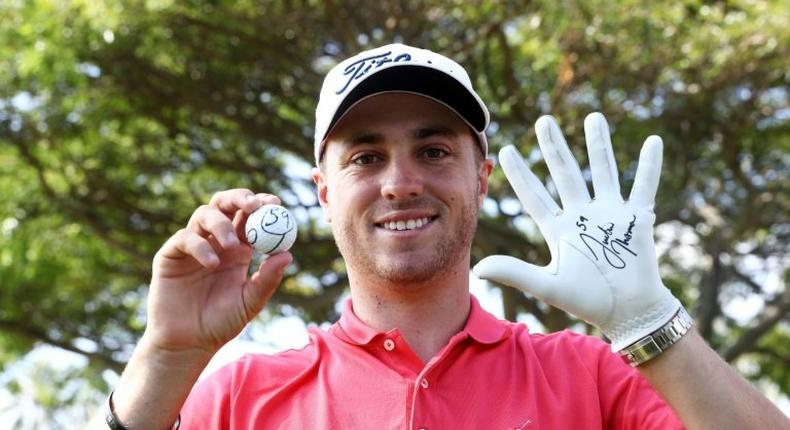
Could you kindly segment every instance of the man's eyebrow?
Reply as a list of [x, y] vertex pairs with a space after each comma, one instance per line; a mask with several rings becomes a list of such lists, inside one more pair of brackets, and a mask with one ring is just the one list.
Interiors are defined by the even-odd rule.
[[434, 136], [456, 137], [459, 133], [457, 131], [449, 127], [441, 125], [432, 125], [418, 128], [413, 131], [413, 135], [415, 139], [425, 139]]
[[344, 140], [343, 143], [348, 146], [352, 146], [364, 144], [373, 144], [382, 142], [384, 138], [382, 134], [373, 132], [361, 132], [351, 136], [350, 138]]

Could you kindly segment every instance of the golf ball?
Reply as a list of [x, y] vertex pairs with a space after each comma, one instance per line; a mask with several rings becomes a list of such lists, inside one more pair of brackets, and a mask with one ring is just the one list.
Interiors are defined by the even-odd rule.
[[292, 214], [285, 208], [281, 206], [268, 204], [261, 207], [252, 213], [248, 218], [246, 224], [246, 237], [249, 244], [254, 248], [256, 252], [269, 255], [288, 250], [294, 244], [297, 234], [297, 229], [295, 220]]

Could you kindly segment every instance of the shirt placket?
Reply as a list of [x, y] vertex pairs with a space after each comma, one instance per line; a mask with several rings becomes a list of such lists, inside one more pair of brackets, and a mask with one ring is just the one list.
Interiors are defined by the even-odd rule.
[[[437, 368], [444, 365], [444, 362], [457, 346], [462, 341], [467, 337], [464, 333], [451, 339], [447, 346], [418, 373], [414, 384], [411, 384], [411, 412], [409, 422], [409, 430], [434, 430], [431, 423], [427, 422], [427, 417], [420, 413], [424, 407], [420, 407], [420, 403], [430, 402], [432, 387], [438, 387], [438, 378], [441, 370], [437, 371]], [[442, 423], [434, 423], [439, 425]], [[437, 426], [436, 429], [441, 428]]]
[[405, 386], [405, 409], [406, 416], [411, 417], [414, 404], [413, 399], [417, 392], [414, 388], [420, 386], [413, 381], [419, 380], [420, 374], [424, 369], [423, 363], [412, 349], [408, 345], [396, 329], [385, 334], [375, 337], [367, 346], [368, 350], [374, 354], [377, 358], [389, 368], [400, 375]]

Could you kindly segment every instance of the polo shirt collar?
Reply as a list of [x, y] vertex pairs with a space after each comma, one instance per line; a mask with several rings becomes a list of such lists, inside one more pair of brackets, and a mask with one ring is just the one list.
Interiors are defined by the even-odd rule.
[[[474, 295], [470, 295], [470, 310], [465, 327], [459, 334], [465, 334], [481, 344], [491, 344], [499, 342], [509, 336], [511, 332], [508, 322], [498, 319], [493, 315], [483, 309]], [[335, 334], [347, 341], [360, 345], [365, 345], [369, 343], [376, 337], [386, 333], [377, 330], [367, 325], [358, 318], [354, 312], [351, 299], [347, 299], [344, 305], [344, 310], [338, 323], [340, 329]]]
[[367, 325], [357, 317], [353, 310], [352, 300], [350, 298], [345, 301], [344, 308], [339, 323], [341, 330], [340, 336], [346, 340], [361, 345], [365, 345], [372, 341], [377, 336], [383, 333]]
[[511, 334], [510, 323], [498, 319], [493, 315], [482, 308], [475, 296], [470, 294], [471, 300], [470, 313], [463, 331], [466, 332], [476, 341], [483, 344], [494, 344], [506, 338]]

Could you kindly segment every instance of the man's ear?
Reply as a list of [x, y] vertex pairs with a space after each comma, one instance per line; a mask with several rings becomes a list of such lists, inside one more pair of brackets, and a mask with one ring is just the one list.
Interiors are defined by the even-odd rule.
[[318, 201], [323, 211], [325, 219], [328, 223], [331, 223], [331, 217], [329, 213], [328, 188], [326, 178], [324, 172], [322, 172], [320, 168], [314, 167], [311, 172], [312, 178], [317, 188], [317, 195]]
[[479, 169], [477, 173], [478, 187], [478, 207], [482, 208], [484, 202], [488, 192], [488, 179], [493, 170], [494, 162], [491, 158], [487, 158], [480, 163]]

